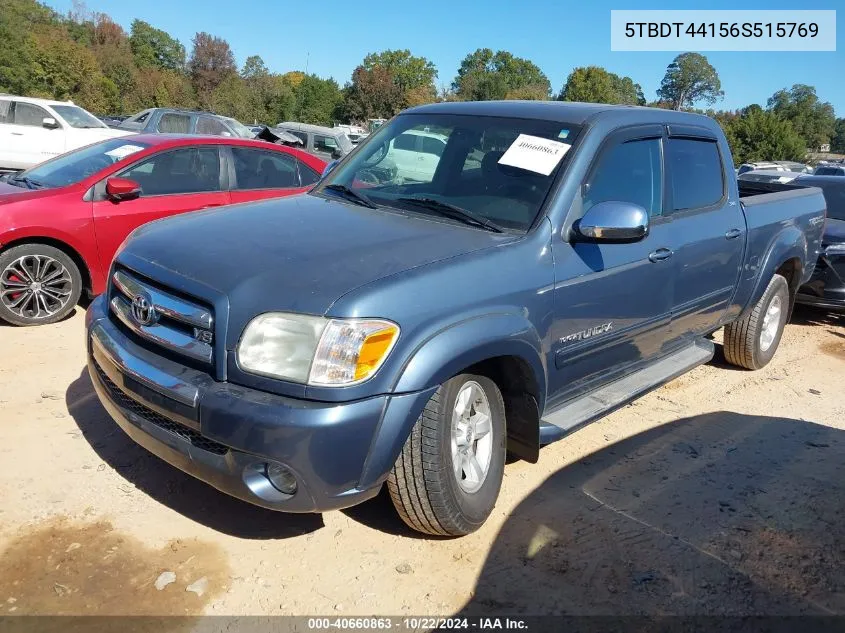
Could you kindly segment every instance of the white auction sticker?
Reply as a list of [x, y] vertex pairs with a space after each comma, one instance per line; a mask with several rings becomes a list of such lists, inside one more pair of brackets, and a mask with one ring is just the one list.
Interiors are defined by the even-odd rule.
[[105, 153], [105, 155], [110, 156], [119, 160], [120, 160], [136, 152], [140, 151], [145, 148], [141, 146], [128, 144], [126, 145], [122, 145], [116, 148]]
[[548, 139], [524, 134], [520, 134], [498, 161], [499, 164], [520, 168], [549, 176], [572, 145]]

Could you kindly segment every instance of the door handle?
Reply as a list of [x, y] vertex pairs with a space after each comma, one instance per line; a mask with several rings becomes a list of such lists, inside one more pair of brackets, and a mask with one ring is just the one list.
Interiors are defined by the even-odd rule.
[[743, 233], [740, 229], [733, 229], [726, 232], [725, 237], [725, 238], [729, 240], [734, 239], [738, 237]]
[[673, 255], [673, 251], [669, 249], [665, 248], [661, 248], [649, 254], [648, 259], [652, 262], [657, 262], [662, 261], [668, 259]]
[[25, 135], [22, 133], [16, 132], [12, 132], [9, 134], [16, 136], [21, 136]]
[[223, 206], [222, 203], [215, 203], [213, 204], [209, 204], [202, 207], [200, 208], [205, 209], [216, 207]]

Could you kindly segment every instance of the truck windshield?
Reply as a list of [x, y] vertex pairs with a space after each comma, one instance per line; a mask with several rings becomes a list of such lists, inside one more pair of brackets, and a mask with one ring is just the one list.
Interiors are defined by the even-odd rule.
[[381, 127], [348, 159], [331, 172], [313, 192], [320, 195], [327, 186], [326, 194], [343, 189], [350, 189], [376, 205], [417, 213], [431, 213], [441, 203], [467, 211], [472, 215], [507, 229], [525, 231], [533, 224], [557, 176], [567, 163], [569, 152], [580, 131], [579, 126], [554, 121], [513, 118], [430, 113], [400, 115]]
[[74, 184], [149, 146], [150, 145], [125, 138], [111, 139], [64, 154], [23, 172], [9, 181], [12, 184], [34, 188], [54, 188]]

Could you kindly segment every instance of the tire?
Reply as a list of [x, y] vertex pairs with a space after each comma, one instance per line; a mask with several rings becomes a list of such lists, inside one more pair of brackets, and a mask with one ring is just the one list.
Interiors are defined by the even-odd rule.
[[[477, 530], [488, 518], [497, 500], [503, 477], [506, 450], [506, 427], [505, 410], [501, 392], [493, 381], [483, 375], [461, 374], [444, 383], [432, 396], [414, 426], [387, 480], [388, 487], [393, 503], [404, 522], [415, 530], [431, 535], [461, 536]], [[477, 464], [488, 466], [483, 477], [468, 475], [462, 466], [459, 481], [454, 467], [453, 450], [460, 456], [465, 455], [460, 445], [471, 446]], [[453, 445], [453, 416], [459, 395], [474, 402], [470, 409], [472, 425], [456, 413], [461, 433], [454, 436], [462, 441]], [[474, 432], [467, 432], [466, 428], [482, 421], [478, 414], [484, 415], [485, 401], [489, 412], [489, 432], [483, 433], [487, 425], [481, 424]], [[476, 390], [480, 390], [484, 400], [480, 400]], [[469, 469], [470, 462], [461, 460]], [[463, 395], [469, 389], [469, 396]]]
[[79, 268], [65, 252], [46, 244], [25, 244], [11, 248], [0, 255], [0, 319], [17, 326], [30, 326], [54, 323], [64, 318], [73, 310], [80, 298], [83, 284]]
[[724, 333], [724, 357], [730, 364], [752, 370], [760, 369], [769, 363], [778, 348], [791, 307], [789, 288], [786, 280], [783, 276], [776, 274], [771, 279], [763, 295], [750, 313], [742, 319], [726, 325]]

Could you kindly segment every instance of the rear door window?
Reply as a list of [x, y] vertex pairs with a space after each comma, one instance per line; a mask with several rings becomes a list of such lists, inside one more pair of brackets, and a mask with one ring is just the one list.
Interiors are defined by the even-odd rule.
[[234, 162], [237, 185], [236, 190], [248, 190], [278, 188], [291, 188], [300, 186], [296, 158], [280, 152], [272, 152], [240, 147], [231, 147]]
[[172, 113], [164, 113], [161, 118], [158, 125], [158, 131], [162, 133], [169, 133], [186, 134], [190, 133], [190, 126], [191, 120], [189, 115]]
[[8, 100], [0, 100], [0, 124], [5, 123], [13, 123], [12, 107], [12, 102]]
[[724, 196], [725, 188], [721, 157], [716, 142], [702, 139], [668, 138], [666, 152], [666, 160], [673, 210], [678, 212], [709, 207], [718, 204]]

